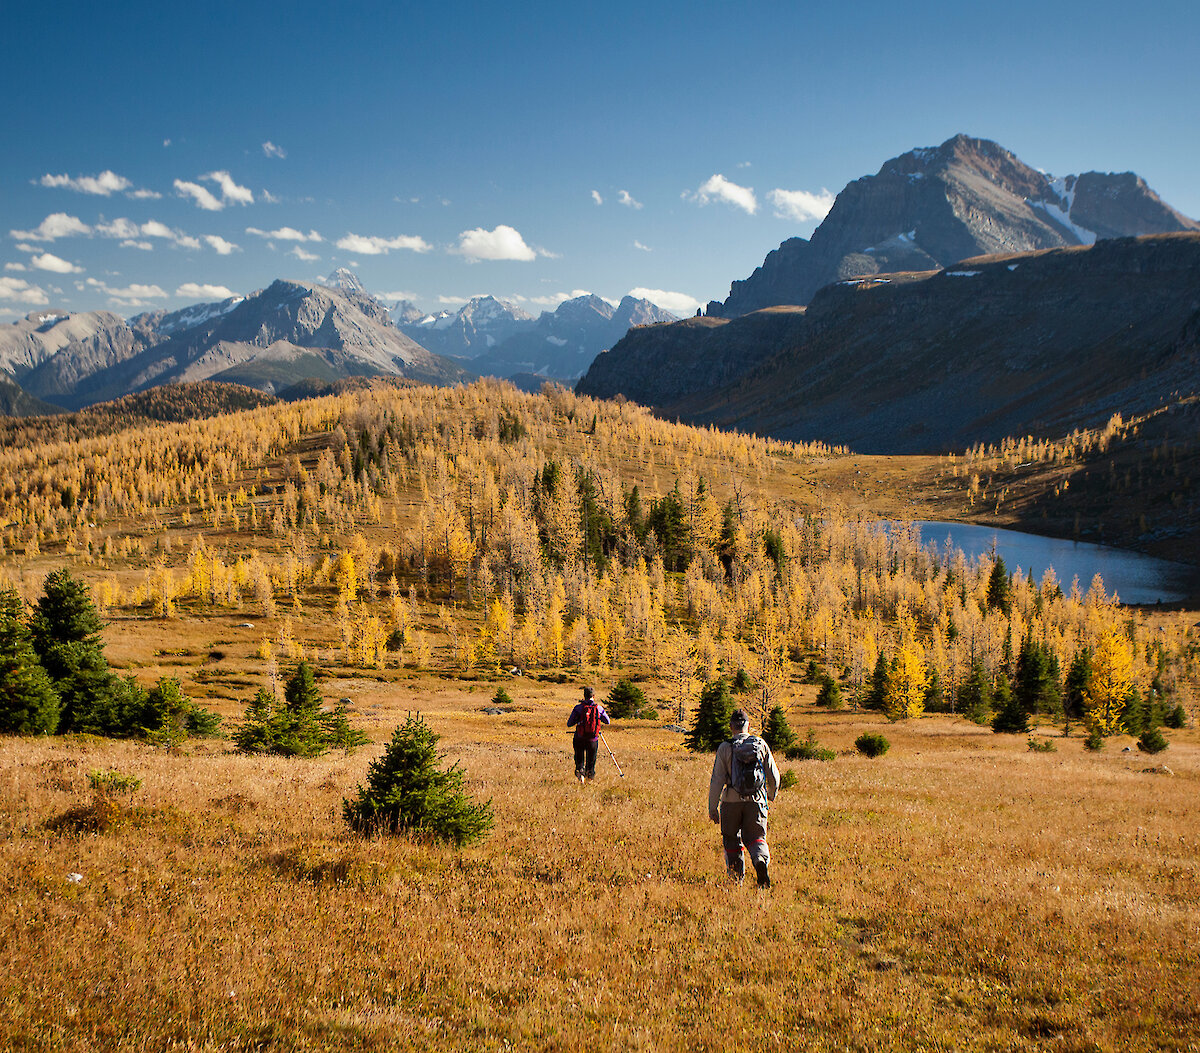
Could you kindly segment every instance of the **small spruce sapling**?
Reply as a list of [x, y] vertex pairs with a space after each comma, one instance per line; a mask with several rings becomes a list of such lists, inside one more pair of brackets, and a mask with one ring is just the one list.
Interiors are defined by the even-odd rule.
[[729, 737], [729, 719], [734, 707], [728, 684], [723, 677], [706, 684], [700, 695], [692, 726], [685, 738], [684, 743], [687, 748], [695, 752], [715, 752], [718, 746]]
[[647, 701], [643, 692], [627, 678], [618, 681], [605, 701], [605, 708], [611, 717], [618, 719], [624, 719], [636, 717], [646, 709]]
[[352, 829], [363, 834], [411, 832], [460, 847], [484, 836], [494, 823], [491, 802], [472, 802], [462, 788], [463, 772], [456, 764], [445, 770], [439, 770], [436, 744], [439, 738], [417, 713], [397, 728], [383, 756], [369, 766], [366, 786], [359, 785], [358, 797], [344, 800], [343, 815]]
[[795, 734], [791, 728], [784, 709], [781, 705], [774, 705], [769, 714], [763, 732], [763, 738], [771, 749], [776, 752], [785, 752], [796, 743]]

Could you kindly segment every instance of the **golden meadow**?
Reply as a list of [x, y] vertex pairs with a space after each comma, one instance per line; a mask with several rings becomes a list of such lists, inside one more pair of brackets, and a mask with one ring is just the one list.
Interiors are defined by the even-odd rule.
[[[936, 553], [825, 484], [846, 453], [670, 425], [633, 406], [485, 383], [452, 390], [388, 387], [175, 424], [45, 429], [0, 453], [2, 574], [32, 603], [47, 572], [65, 565], [92, 585], [112, 666], [148, 685], [166, 675], [233, 725], [258, 687], [278, 683], [302, 657], [317, 667], [327, 699], [351, 698], [351, 719], [374, 744], [312, 760], [239, 756], [224, 738], [190, 740], [178, 751], [82, 736], [3, 740], [4, 972], [0, 1028], [10, 1049], [727, 1049], [732, 1041], [785, 1049], [1191, 1049], [1197, 1041], [1197, 735], [1190, 727], [1169, 732], [1170, 749], [1151, 758], [1118, 733], [1098, 752], [1045, 716], [1032, 737], [1054, 751], [915, 704], [886, 715], [857, 709], [879, 654], [904, 655], [952, 699], [975, 661], [996, 677], [1014, 640], [1039, 639], [1067, 669], [1075, 652], [1118, 640], [1127, 684], [1144, 691], [1153, 677], [1191, 714], [1196, 690], [1194, 612], [1142, 615], [1113, 604], [1100, 583], [1014, 580], [1007, 613], [987, 604], [991, 562]], [[741, 668], [756, 682], [746, 706], [784, 705], [793, 728], [838, 753], [833, 762], [780, 761], [798, 780], [772, 807], [773, 891], [728, 886], [704, 803], [711, 757], [689, 754], [667, 724], [689, 716], [703, 682]], [[365, 839], [347, 830], [340, 813], [396, 726], [420, 710], [477, 799], [491, 798], [497, 823], [489, 838], [459, 852], [411, 838]], [[574, 785], [564, 720], [584, 682], [603, 695], [622, 676], [636, 679], [660, 717], [615, 723], [607, 735], [625, 778], [603, 750], [596, 784]], [[142, 780], [97, 829], [67, 820], [90, 807], [89, 771], [114, 770]], [[810, 661], [841, 678], [846, 708], [822, 709], [804, 675]], [[885, 733], [893, 748], [869, 761], [852, 744], [863, 730]], [[483, 713], [498, 685], [515, 700], [507, 713]], [[669, 525], [666, 540], [642, 526], [653, 513]]]

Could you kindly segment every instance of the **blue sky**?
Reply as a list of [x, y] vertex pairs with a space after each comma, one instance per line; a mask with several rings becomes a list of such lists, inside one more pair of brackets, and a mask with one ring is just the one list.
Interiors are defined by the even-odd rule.
[[808, 236], [841, 187], [912, 147], [934, 145], [959, 132], [994, 139], [1033, 166], [1058, 174], [1135, 170], [1176, 209], [1200, 217], [1200, 137], [1196, 134], [1200, 71], [1200, 6], [1190, 2], [1090, 3], [750, 3], [467, 4], [215, 2], [201, 8], [160, 3], [1, 2], [6, 38], [0, 135], [0, 318], [9, 320], [43, 308], [108, 309], [124, 316], [252, 291], [281, 276], [309, 282], [341, 265], [353, 268], [372, 292], [436, 309], [484, 292], [515, 300], [534, 314], [584, 290], [615, 300], [633, 290], [681, 313], [726, 293], [787, 236]]

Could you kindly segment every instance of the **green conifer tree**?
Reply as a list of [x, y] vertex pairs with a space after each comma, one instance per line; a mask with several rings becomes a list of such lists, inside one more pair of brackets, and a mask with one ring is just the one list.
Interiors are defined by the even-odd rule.
[[723, 677], [706, 684], [700, 695], [692, 726], [685, 738], [684, 743], [688, 749], [697, 752], [714, 752], [719, 745], [729, 737], [729, 718], [734, 706], [727, 682]]
[[763, 738], [773, 752], [786, 754], [787, 750], [796, 744], [796, 737], [788, 722], [785, 710], [781, 705], [774, 705], [770, 711], [763, 730]]
[[993, 731], [997, 733], [1027, 734], [1030, 728], [1027, 714], [1021, 702], [1010, 689], [1007, 681], [1003, 676], [999, 676], [993, 692], [993, 700], [996, 710], [991, 725]]
[[32, 735], [54, 733], [58, 727], [61, 704], [60, 698], [33, 647], [30, 631], [25, 621], [23, 605], [14, 589], [2, 589], [0, 593], [0, 733]]
[[821, 687], [816, 698], [816, 704], [831, 709], [840, 709], [844, 705], [840, 688], [836, 679], [827, 674], [822, 674], [820, 678]]
[[644, 693], [633, 683], [628, 678], [617, 681], [604, 703], [606, 711], [615, 719], [625, 719], [633, 717], [646, 708], [647, 702]]
[[366, 787], [360, 786], [355, 800], [344, 799], [343, 814], [352, 829], [363, 834], [412, 832], [460, 846], [484, 836], [494, 823], [491, 802], [475, 803], [462, 791], [463, 771], [456, 766], [439, 771], [436, 744], [439, 738], [417, 713], [397, 729], [383, 756], [370, 765]]
[[960, 712], [966, 718], [980, 724], [986, 722], [993, 703], [991, 686], [988, 680], [986, 672], [981, 661], [976, 659], [971, 666], [967, 679], [959, 686], [957, 700]]
[[871, 685], [866, 694], [863, 701], [863, 708], [871, 710], [883, 710], [885, 706], [890, 672], [889, 663], [885, 653], [881, 650], [877, 658], [872, 675]]

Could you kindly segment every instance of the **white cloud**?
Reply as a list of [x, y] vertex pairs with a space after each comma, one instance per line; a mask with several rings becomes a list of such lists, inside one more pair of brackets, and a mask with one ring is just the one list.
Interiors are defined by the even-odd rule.
[[715, 201], [723, 202], [739, 208], [752, 215], [757, 211], [758, 205], [753, 189], [741, 186], [728, 180], [719, 173], [713, 175], [694, 192], [684, 192], [683, 197], [703, 206]]
[[27, 269], [26, 265], [18, 262], [9, 262], [5, 264], [4, 270], [12, 272], [25, 272]]
[[438, 295], [438, 303], [448, 306], [462, 306], [469, 302], [472, 297], [464, 297], [445, 295]]
[[132, 185], [128, 179], [115, 173], [109, 169], [96, 176], [82, 176], [75, 178], [65, 175], [43, 175], [39, 182], [43, 187], [64, 188], [83, 193], [109, 197], [112, 193], [128, 190]]
[[119, 217], [110, 222], [97, 224], [94, 232], [104, 237], [122, 239], [132, 239], [138, 237], [141, 231], [138, 225], [127, 218]]
[[654, 251], [649, 247], [643, 244], [639, 240], [634, 240], [633, 244], [635, 248], [641, 251], [648, 252]]
[[198, 183], [175, 179], [174, 185], [179, 197], [192, 198], [200, 209], [212, 211], [222, 210], [226, 204], [232, 203], [245, 205], [253, 203], [253, 194], [248, 188], [238, 185], [226, 170], [212, 172], [198, 177], [204, 181], [214, 183], [220, 188], [221, 198], [217, 197], [207, 188]]
[[9, 234], [13, 239], [32, 241], [51, 241], [64, 237], [91, 234], [91, 228], [76, 217], [61, 213], [56, 213], [47, 216], [35, 230], [29, 231], [10, 230]]
[[190, 281], [179, 286], [174, 295], [190, 299], [212, 301], [229, 299], [237, 295], [225, 286], [206, 284], [198, 284]]
[[7, 300], [34, 305], [43, 305], [48, 303], [48, 297], [44, 290], [21, 279], [4, 277], [0, 277], [0, 300]]
[[384, 292], [377, 295], [380, 299], [388, 301], [400, 301], [404, 300], [415, 301], [418, 297], [417, 293], [409, 291], [394, 291], [392, 292]]
[[323, 238], [314, 230], [310, 230], [307, 235], [297, 229], [285, 226], [272, 231], [267, 231], [252, 227], [246, 228], [246, 233], [267, 239], [288, 241], [309, 242], [322, 242]]
[[153, 251], [153, 243], [146, 241], [141, 241], [133, 239], [128, 239], [120, 242], [120, 247], [137, 249], [143, 251]]
[[510, 260], [527, 262], [535, 259], [538, 253], [526, 244], [520, 233], [510, 226], [501, 224], [490, 232], [480, 227], [460, 233], [458, 245], [449, 249], [452, 253], [464, 256], [470, 262]]
[[643, 209], [643, 204], [634, 199], [627, 190], [622, 189], [618, 193], [618, 199], [620, 204], [635, 209]]
[[282, 159], [287, 158], [287, 153], [285, 149], [269, 141], [264, 141], [262, 145], [263, 154], [268, 157], [274, 157]]
[[386, 254], [393, 249], [405, 249], [420, 253], [429, 251], [432, 246], [421, 238], [417, 236], [401, 235], [390, 239], [374, 236], [363, 236], [350, 233], [336, 242], [336, 247], [344, 251], [366, 255], [377, 255]]
[[264, 188], [261, 192], [264, 202], [271, 204], [279, 203], [280, 199]]
[[598, 206], [603, 204], [603, 198], [598, 191], [593, 189], [590, 193], [593, 200]]
[[231, 202], [244, 205], [253, 203], [253, 194], [248, 188], [238, 185], [227, 171], [222, 170], [212, 172], [200, 177], [206, 181], [213, 182], [220, 186], [224, 202]]
[[86, 282], [87, 285], [104, 293], [112, 303], [124, 307], [146, 307], [153, 300], [166, 298], [168, 294], [157, 285], [132, 284], [124, 288], [114, 288], [101, 281], [90, 277]]
[[37, 269], [60, 274], [81, 273], [83, 269], [51, 253], [43, 253], [31, 258], [30, 264]]
[[306, 262], [310, 262], [320, 259], [318, 255], [310, 253], [303, 249], [298, 244], [292, 248], [289, 254], [302, 261]]
[[529, 302], [546, 307], [556, 307], [565, 301], [591, 295], [590, 290], [577, 289], [567, 293], [561, 292], [550, 295], [530, 298]]
[[214, 235], [206, 235], [203, 240], [220, 255], [229, 255], [236, 251], [239, 251], [239, 246], [226, 240], [220, 236]]
[[143, 188], [131, 192], [126, 195], [128, 198], [139, 200], [152, 199], [156, 200], [161, 199], [162, 194], [153, 190]]
[[211, 211], [217, 211], [224, 208], [224, 203], [213, 195], [208, 189], [196, 183], [175, 179], [174, 186], [180, 197], [192, 197], [200, 208]]
[[776, 188], [769, 192], [768, 197], [775, 209], [774, 216], [801, 222], [824, 219], [834, 204], [835, 196], [824, 187], [818, 194], [801, 190], [791, 191]]
[[694, 315], [697, 309], [703, 306], [699, 301], [687, 294], [683, 293], [638, 287], [630, 290], [629, 295], [635, 298], [648, 300], [658, 306], [678, 316]]

